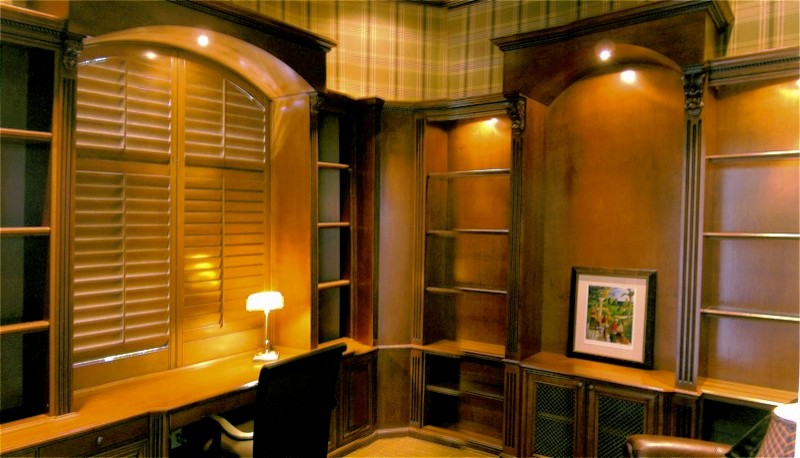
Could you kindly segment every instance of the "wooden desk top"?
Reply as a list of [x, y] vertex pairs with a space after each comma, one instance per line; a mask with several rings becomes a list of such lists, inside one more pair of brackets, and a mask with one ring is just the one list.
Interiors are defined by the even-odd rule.
[[[253, 352], [129, 379], [75, 392], [73, 406], [75, 412], [55, 417], [41, 415], [5, 424], [0, 427], [0, 455], [35, 446], [150, 414], [168, 414], [224, 396], [255, 390], [260, 370], [264, 363], [252, 361]], [[348, 340], [348, 348], [344, 354], [356, 354], [373, 349]], [[303, 350], [278, 347], [281, 360], [302, 354]]]

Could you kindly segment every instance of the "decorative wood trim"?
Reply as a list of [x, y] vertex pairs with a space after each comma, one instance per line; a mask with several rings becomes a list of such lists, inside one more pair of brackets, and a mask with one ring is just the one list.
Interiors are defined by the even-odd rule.
[[495, 38], [491, 41], [504, 52], [527, 47], [569, 40], [573, 38], [651, 21], [698, 11], [706, 10], [711, 18], [718, 32], [723, 32], [733, 20], [733, 13], [727, 2], [718, 0], [700, 0], [689, 2], [662, 1], [626, 9], [600, 16], [591, 17], [560, 26], [504, 37]]
[[696, 388], [699, 362], [700, 306], [703, 243], [702, 230], [703, 226], [704, 178], [705, 161], [703, 159], [705, 144], [702, 115], [703, 101], [707, 80], [704, 66], [694, 66], [685, 70], [684, 78], [685, 98], [685, 160], [684, 164], [680, 270], [678, 316], [678, 346], [676, 358], [676, 385], [682, 388], [692, 390]]
[[62, 40], [62, 34], [66, 27], [66, 20], [45, 13], [16, 6], [3, 2], [0, 5], [0, 35], [3, 41], [9, 41], [54, 50], [60, 47]]
[[520, 414], [521, 389], [522, 385], [521, 370], [518, 364], [506, 363], [504, 369], [504, 396], [503, 429], [503, 453], [512, 456], [519, 456], [520, 438], [520, 429], [521, 427]]
[[415, 349], [410, 350], [410, 386], [411, 390], [410, 403], [410, 413], [409, 424], [413, 427], [422, 428], [422, 410], [424, 395], [424, 375], [423, 354], [421, 350]]
[[267, 34], [279, 36], [288, 40], [306, 47], [313, 48], [326, 52], [330, 51], [337, 43], [331, 39], [311, 33], [305, 30], [260, 14], [228, 2], [218, 1], [172, 0], [167, 0], [173, 3], [196, 10], [208, 15], [222, 19], [233, 24], [241, 25]]
[[[506, 111], [511, 121], [512, 136], [511, 155], [511, 174], [510, 179], [511, 195], [510, 210], [511, 218], [509, 232], [509, 294], [508, 298], [506, 348], [507, 357], [517, 360], [521, 358], [519, 347], [519, 336], [520, 284], [522, 248], [521, 240], [523, 208], [522, 204], [523, 188], [523, 167], [524, 147], [523, 134], [526, 127], [527, 102], [524, 97], [519, 96], [508, 98], [505, 105]], [[516, 442], [515, 449], [520, 445]]]
[[423, 315], [425, 258], [425, 190], [426, 185], [425, 181], [424, 150], [425, 120], [419, 116], [416, 120], [415, 169], [415, 180], [414, 211], [413, 266], [412, 283], [414, 302], [412, 306], [411, 333], [411, 344], [423, 345]]
[[714, 87], [738, 83], [784, 78], [797, 77], [800, 73], [800, 47], [788, 47], [750, 54], [711, 60], [708, 64], [709, 80], [709, 86]]

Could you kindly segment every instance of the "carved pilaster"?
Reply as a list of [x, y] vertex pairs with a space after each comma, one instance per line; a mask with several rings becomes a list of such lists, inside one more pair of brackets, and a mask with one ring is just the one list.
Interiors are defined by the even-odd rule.
[[68, 39], [64, 41], [62, 55], [62, 62], [64, 69], [63, 77], [75, 80], [77, 76], [77, 67], [80, 55], [84, 45], [80, 39]]
[[703, 98], [706, 92], [706, 69], [700, 65], [686, 69], [683, 76], [685, 95], [685, 155], [683, 185], [683, 209], [681, 239], [681, 263], [680, 268], [678, 345], [676, 367], [676, 386], [692, 390], [696, 388], [698, 378], [701, 286], [702, 269], [703, 187], [704, 165], [703, 158], [705, 142], [702, 113], [704, 105]]
[[519, 337], [520, 309], [520, 282], [514, 280], [520, 278], [522, 251], [520, 236], [522, 232], [522, 223], [523, 167], [524, 146], [523, 135], [526, 125], [527, 106], [525, 97], [507, 98], [506, 110], [511, 122], [512, 135], [511, 142], [511, 170], [510, 175], [511, 197], [510, 206], [511, 218], [509, 230], [509, 249], [510, 253], [509, 268], [509, 274], [508, 297], [506, 348], [507, 357], [514, 359], [520, 359]]
[[706, 73], [704, 68], [700, 67], [694, 67], [685, 71], [682, 80], [683, 80], [685, 99], [685, 111], [690, 116], [699, 116], [704, 106], [703, 100], [706, 78]]
[[512, 133], [515, 138], [521, 135], [525, 128], [526, 122], [526, 100], [520, 96], [519, 98], [509, 99], [506, 104], [506, 110], [511, 122]]

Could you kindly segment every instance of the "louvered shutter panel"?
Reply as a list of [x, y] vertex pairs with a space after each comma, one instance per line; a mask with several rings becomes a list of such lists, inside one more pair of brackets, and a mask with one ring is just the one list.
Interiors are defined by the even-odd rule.
[[78, 74], [76, 145], [77, 149], [76, 178], [74, 284], [74, 354], [76, 364], [164, 347], [169, 344], [171, 291], [171, 241], [172, 195], [170, 160], [171, 151], [172, 59], [168, 57], [153, 59], [129, 56], [98, 59], [81, 65]]
[[[263, 315], [247, 313], [244, 306], [247, 295], [264, 289], [267, 276], [268, 222], [268, 176], [265, 168], [267, 153], [267, 104], [211, 69], [187, 61], [185, 95], [185, 157], [183, 249], [183, 335], [185, 364], [220, 356], [213, 351], [246, 351], [259, 345], [263, 336]], [[219, 345], [207, 339], [219, 339]]]

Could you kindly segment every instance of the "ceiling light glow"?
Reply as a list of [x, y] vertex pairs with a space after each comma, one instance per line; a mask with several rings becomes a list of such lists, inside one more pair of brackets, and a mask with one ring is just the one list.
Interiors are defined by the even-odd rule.
[[633, 84], [636, 80], [637, 76], [636, 77], [636, 72], [632, 70], [624, 70], [620, 75], [620, 79], [625, 83], [629, 84]]
[[200, 35], [197, 39], [197, 43], [202, 47], [204, 47], [208, 46], [209, 42], [209, 40], [208, 36], [204, 35]]
[[611, 51], [608, 49], [604, 49], [600, 51], [598, 55], [601, 61], [607, 61], [611, 56]]

